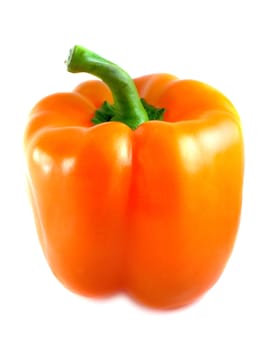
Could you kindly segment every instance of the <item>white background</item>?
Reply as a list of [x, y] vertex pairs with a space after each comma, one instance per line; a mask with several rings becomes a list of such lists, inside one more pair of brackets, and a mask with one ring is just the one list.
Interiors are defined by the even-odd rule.
[[[263, 178], [262, 162], [263, 146], [262, 138], [263, 100], [262, 9], [260, 0], [182, 1], [155, 0], [125, 1], [114, 0], [28, 1], [11, 0], [0, 4], [0, 102], [0, 157], [1, 162], [0, 183], [0, 348], [4, 350], [15, 349], [72, 349], [76, 350], [89, 349], [181, 349], [263, 349], [263, 305], [262, 298], [263, 260], [262, 256]], [[221, 279], [198, 303], [179, 311], [164, 313], [143, 309], [124, 297], [118, 297], [100, 302], [81, 298], [66, 290], [53, 276], [44, 259], [39, 245], [24, 186], [24, 162], [22, 144], [23, 132], [29, 111], [38, 100], [44, 96], [57, 91], [69, 91], [88, 76], [68, 74], [63, 63], [67, 56], [69, 48], [75, 44], [81, 44], [119, 64], [134, 77], [153, 72], [168, 72], [183, 78], [191, 78], [204, 81], [219, 89], [231, 99], [241, 115], [246, 143], [246, 168], [244, 188], [244, 202], [239, 232], [234, 251]]]

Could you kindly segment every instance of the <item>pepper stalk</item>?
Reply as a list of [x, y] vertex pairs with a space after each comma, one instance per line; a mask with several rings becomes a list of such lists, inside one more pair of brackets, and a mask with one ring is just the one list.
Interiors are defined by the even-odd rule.
[[105, 101], [100, 109], [96, 111], [93, 121], [95, 123], [100, 123], [104, 121], [118, 121], [124, 123], [134, 130], [141, 124], [150, 120], [161, 120], [164, 112], [164, 108], [156, 108], [150, 105], [144, 100], [140, 98], [133, 80], [124, 70], [117, 65], [105, 59], [93, 52], [81, 46], [75, 45], [70, 51], [69, 56], [66, 62], [68, 71], [73, 73], [84, 72], [89, 73], [103, 80], [108, 86], [112, 92], [114, 104], [111, 105]]

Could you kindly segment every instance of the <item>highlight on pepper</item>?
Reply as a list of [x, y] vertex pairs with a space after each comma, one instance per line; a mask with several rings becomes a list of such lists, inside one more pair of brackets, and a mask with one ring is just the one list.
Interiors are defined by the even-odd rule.
[[175, 309], [194, 302], [210, 289], [221, 275], [231, 254], [236, 239], [241, 212], [244, 159], [243, 139], [240, 118], [234, 106], [222, 93], [204, 83], [193, 80], [181, 80], [170, 74], [152, 74], [133, 79], [119, 66], [80, 46], [74, 46], [66, 62], [69, 73], [86, 72], [96, 77], [77, 86], [72, 92], [56, 93], [43, 98], [31, 110], [25, 132], [24, 145], [27, 167], [28, 187], [40, 243], [49, 266], [57, 278], [73, 292], [90, 297], [104, 297], [119, 293], [125, 293], [141, 304], [156, 309]]

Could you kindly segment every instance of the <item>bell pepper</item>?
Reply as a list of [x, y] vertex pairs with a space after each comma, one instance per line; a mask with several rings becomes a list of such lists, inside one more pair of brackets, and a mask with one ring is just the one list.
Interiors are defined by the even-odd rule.
[[74, 46], [66, 62], [68, 71], [73, 73], [88, 72], [97, 78], [83, 83], [72, 92], [55, 93], [39, 101], [31, 111], [25, 133], [25, 148], [28, 184], [39, 240], [48, 263], [55, 276], [71, 291], [89, 297], [104, 297], [123, 292], [144, 306], [160, 309], [174, 309], [191, 303], [198, 299], [213, 286], [221, 275], [230, 256], [236, 239], [241, 211], [244, 161], [244, 152], [241, 122], [235, 107], [223, 94], [205, 83], [193, 80], [181, 80], [170, 74], [152, 74], [133, 79], [117, 65], [80, 46]]

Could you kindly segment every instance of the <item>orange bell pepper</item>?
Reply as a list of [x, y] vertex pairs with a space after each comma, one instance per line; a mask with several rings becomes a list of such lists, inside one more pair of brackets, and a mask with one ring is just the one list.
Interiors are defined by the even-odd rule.
[[79, 46], [74, 46], [67, 61], [67, 67], [70, 72], [88, 72], [102, 79], [89, 81], [80, 85], [71, 93], [57, 93], [43, 99], [32, 109], [25, 133], [25, 150], [28, 167], [28, 182], [39, 238], [46, 258], [53, 272], [61, 282], [71, 290], [82, 295], [97, 297], [124, 292], [139, 302], [150, 307], [164, 309], [181, 307], [194, 301], [206, 292], [219, 278], [230, 256], [236, 238], [241, 210], [244, 160], [243, 141], [240, 119], [231, 102], [217, 90], [203, 83], [192, 80], [180, 80], [169, 74], [152, 74], [132, 80], [127, 73], [116, 65]]

